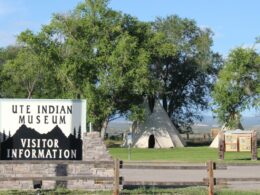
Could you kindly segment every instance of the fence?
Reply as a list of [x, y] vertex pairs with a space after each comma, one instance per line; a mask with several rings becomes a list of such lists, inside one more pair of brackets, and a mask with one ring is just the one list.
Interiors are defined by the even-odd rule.
[[[237, 182], [237, 181], [241, 182], [245, 181], [260, 182], [260, 177], [236, 178], [237, 177], [231, 178], [214, 178], [214, 170], [226, 170], [228, 165], [213, 162], [209, 161], [204, 165], [176, 165], [172, 164], [168, 165], [159, 165], [161, 164], [153, 165], [137, 164], [125, 163], [121, 161], [116, 160], [115, 162], [114, 195], [119, 195], [120, 184], [122, 188], [133, 188], [146, 186], [144, 187], [151, 187], [155, 186], [160, 187], [172, 187], [195, 186], [208, 186], [208, 195], [214, 195], [214, 185], [225, 185], [229, 182]], [[200, 181], [179, 181], [168, 182], [170, 181], [165, 182], [161, 181], [160, 182], [156, 181], [126, 181], [120, 176], [120, 168], [129, 169], [146, 169], [161, 170], [165, 169], [172, 170], [205, 170], [205, 177]], [[242, 165], [235, 165], [238, 166], [244, 166]]]
[[[54, 188], [57, 184], [61, 184], [69, 188], [77, 188], [82, 187], [86, 188], [99, 189], [103, 186], [103, 189], [111, 189], [113, 186], [113, 194], [118, 195], [122, 187], [126, 188], [148, 186], [167, 187], [190, 186], [208, 186], [209, 195], [214, 195], [214, 185], [225, 185], [229, 182], [260, 182], [260, 177], [245, 177], [241, 178], [237, 177], [231, 177], [227, 178], [223, 177], [214, 178], [215, 170], [226, 170], [229, 165], [209, 161], [204, 165], [200, 165], [164, 164], [158, 163], [155, 165], [148, 161], [148, 164], [140, 163], [133, 163], [116, 160], [114, 161], [96, 161], [98, 162], [90, 161], [46, 161], [44, 165], [38, 161], [14, 161], [10, 162], [2, 161], [0, 163], [0, 171], [2, 176], [0, 178], [0, 187], [4, 188], [20, 189], [24, 187], [31, 190], [36, 185], [41, 185], [46, 189]], [[120, 177], [120, 171], [122, 168], [131, 170], [135, 169], [140, 170], [146, 169], [153, 170], [200, 170], [205, 171], [205, 177], [200, 181], [151, 181], [124, 181], [122, 177]], [[260, 166], [259, 164], [232, 164], [232, 166], [236, 166], [240, 168], [245, 165], [252, 167], [253, 166]]]

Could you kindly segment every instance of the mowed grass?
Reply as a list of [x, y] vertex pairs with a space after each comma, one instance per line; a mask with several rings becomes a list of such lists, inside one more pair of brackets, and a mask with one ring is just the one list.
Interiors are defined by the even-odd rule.
[[[218, 161], [218, 150], [207, 146], [203, 147], [186, 147], [182, 148], [160, 149], [149, 149], [131, 148], [131, 161], [166, 161], [176, 162], [199, 163], [203, 163], [209, 160]], [[258, 161], [251, 161], [251, 152], [225, 152], [225, 160], [222, 162], [245, 163], [258, 163]], [[109, 148], [110, 154], [115, 158], [122, 160], [128, 160], [128, 148]], [[258, 149], [258, 155], [260, 150]]]

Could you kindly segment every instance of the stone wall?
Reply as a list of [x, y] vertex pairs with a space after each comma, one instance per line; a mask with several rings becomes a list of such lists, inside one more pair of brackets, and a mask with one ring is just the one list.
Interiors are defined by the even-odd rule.
[[84, 136], [83, 145], [83, 161], [112, 161], [112, 159], [108, 152], [106, 147], [103, 141], [100, 136], [100, 133], [96, 132], [91, 132], [93, 133], [88, 133], [86, 134], [88, 135]]
[[0, 160], [0, 189], [34, 189], [40, 185], [42, 189], [52, 189], [58, 186], [61, 186], [70, 189], [87, 189], [112, 190], [114, 177], [114, 163], [105, 146], [102, 140], [97, 132], [94, 132], [83, 135], [83, 161], [68, 161], [70, 160], [62, 161], [52, 160], [38, 161], [40, 160], [30, 161], [21, 160], [13, 161], [8, 161]]

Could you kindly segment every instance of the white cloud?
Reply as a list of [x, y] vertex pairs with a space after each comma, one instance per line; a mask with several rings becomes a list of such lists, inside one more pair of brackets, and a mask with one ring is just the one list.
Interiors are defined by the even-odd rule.
[[15, 44], [16, 40], [16, 35], [2, 31], [0, 31], [0, 38], [1, 36], [0, 43], [0, 47], [6, 47], [6, 46]]
[[250, 48], [254, 49], [259, 52], [260, 52], [260, 43], [252, 43], [250, 44], [243, 44], [242, 47], [245, 48]]
[[222, 33], [223, 29], [222, 31], [223, 28], [221, 26], [211, 27], [207, 25], [202, 25], [204, 24], [198, 26], [201, 27], [199, 28], [206, 30], [204, 29], [208, 29], [212, 30], [214, 37], [215, 41], [216, 39], [220, 39], [224, 38], [224, 34]]
[[23, 2], [19, 0], [13, 1], [0, 0], [0, 16], [5, 16], [13, 14], [16, 14], [26, 12], [26, 7]]
[[224, 38], [224, 34], [218, 31], [214, 32], [214, 38], [216, 39], [220, 39]]
[[201, 24], [203, 25], [199, 25], [200, 28], [204, 30], [207, 29], [213, 29], [209, 26], [205, 25]]
[[259, 53], [260, 51], [260, 43], [255, 44], [255, 47], [254, 47]]
[[30, 22], [26, 21], [25, 17], [28, 10], [27, 9], [26, 5], [23, 0], [8, 1], [6, 0], [0, 0], [0, 27], [1, 25], [0, 34], [0, 47], [5, 47], [9, 45], [15, 44], [17, 35], [19, 35], [21, 31], [25, 30], [27, 26], [29, 26]]

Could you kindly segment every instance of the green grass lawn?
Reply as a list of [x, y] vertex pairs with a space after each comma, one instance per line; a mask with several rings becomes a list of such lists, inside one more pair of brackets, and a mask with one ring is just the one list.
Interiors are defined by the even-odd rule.
[[[131, 148], [131, 161], [162, 161], [183, 162], [194, 163], [205, 162], [209, 160], [218, 161], [218, 150], [206, 146], [204, 147], [186, 147], [182, 148], [160, 149], [149, 149]], [[225, 160], [222, 162], [243, 163], [258, 163], [258, 161], [251, 161], [251, 152], [225, 152]], [[112, 156], [121, 160], [128, 160], [128, 148], [109, 148], [109, 151]], [[259, 154], [260, 149], [258, 149]]]

